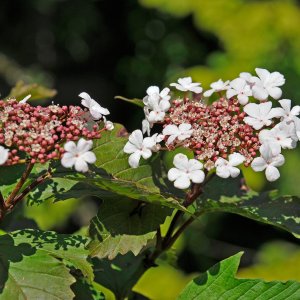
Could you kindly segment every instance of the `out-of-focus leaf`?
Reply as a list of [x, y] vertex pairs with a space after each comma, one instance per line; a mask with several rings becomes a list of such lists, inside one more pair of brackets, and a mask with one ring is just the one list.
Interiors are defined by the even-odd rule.
[[128, 102], [142, 108], [144, 107], [144, 104], [142, 100], [137, 98], [129, 99], [125, 97], [121, 96], [115, 96], [115, 99], [117, 99]]
[[22, 81], [18, 81], [15, 87], [13, 87], [10, 93], [7, 98], [14, 98], [19, 101], [26, 97], [27, 95], [31, 95], [31, 96], [30, 100], [45, 99], [54, 97], [57, 93], [57, 91], [56, 90], [47, 88], [38, 84], [32, 83], [34, 84], [26, 84]]
[[74, 300], [105, 300], [106, 298], [102, 291], [99, 291], [96, 286], [90, 283], [86, 280], [83, 278], [78, 278], [75, 283], [71, 286], [73, 293], [74, 291], [75, 296]]
[[135, 202], [130, 199], [122, 198], [120, 198], [104, 201], [100, 206], [97, 216], [92, 219], [89, 231], [92, 240], [88, 246], [92, 256], [96, 256], [100, 258], [108, 257], [109, 259], [113, 259], [119, 254], [124, 255], [130, 251], [134, 253], [134, 255], [138, 255], [143, 248], [147, 245], [147, 242], [155, 237], [157, 228], [163, 223], [167, 215], [171, 214], [171, 209], [168, 208], [141, 202]]
[[53, 232], [43, 232], [36, 230], [31, 230], [27, 229], [0, 236], [0, 299], [6, 300], [15, 299], [73, 299], [74, 295], [70, 286], [76, 281], [70, 273], [66, 263], [81, 271], [83, 275], [92, 280], [93, 274], [91, 264], [87, 261], [88, 251], [83, 248], [88, 240], [79, 236], [63, 235], [59, 235]]
[[240, 279], [234, 278], [238, 269], [239, 264], [242, 253], [239, 253], [216, 264], [205, 273], [196, 278], [188, 284], [179, 296], [177, 300], [196, 299], [217, 299], [244, 299], [250, 300], [254, 299], [275, 300], [298, 299], [300, 296], [300, 283], [295, 281], [279, 282], [280, 281], [267, 282], [257, 279]]
[[243, 182], [241, 177], [225, 180], [215, 176], [205, 187], [204, 192], [196, 202], [196, 211], [209, 212], [227, 212], [241, 215], [251, 219], [279, 227], [290, 232], [296, 236], [300, 235], [300, 198], [291, 196], [286, 196], [278, 197], [277, 191], [266, 192], [260, 194], [251, 190], [247, 191], [243, 191]]

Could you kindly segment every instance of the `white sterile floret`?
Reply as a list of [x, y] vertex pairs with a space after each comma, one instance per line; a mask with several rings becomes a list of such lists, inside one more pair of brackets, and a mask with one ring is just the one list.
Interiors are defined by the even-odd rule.
[[261, 157], [254, 158], [254, 159], [251, 164], [251, 168], [252, 167], [254, 171], [259, 172], [265, 170], [265, 174], [268, 181], [273, 181], [277, 180], [280, 176], [279, 170], [276, 168], [283, 165], [285, 161], [284, 156], [281, 154], [273, 155], [270, 147], [263, 144], [260, 148]]
[[170, 102], [166, 100], [160, 100], [157, 98], [152, 98], [154, 99], [149, 99], [148, 104], [145, 108], [144, 111], [145, 111], [145, 115], [147, 119], [150, 123], [154, 123], [156, 122], [163, 121], [164, 117], [165, 117], [165, 113], [170, 107]]
[[203, 90], [203, 88], [199, 86], [202, 84], [198, 83], [193, 83], [191, 77], [183, 77], [185, 78], [180, 78], [178, 79], [178, 83], [171, 83], [170, 86], [174, 86], [177, 90], [184, 91], [189, 91], [199, 94], [197, 93], [201, 93]]
[[289, 124], [294, 122], [296, 129], [297, 132], [298, 130], [299, 132], [300, 128], [297, 128], [299, 125], [300, 119], [297, 117], [300, 113], [300, 106], [298, 105], [291, 107], [291, 100], [289, 99], [281, 99], [283, 100], [279, 100], [279, 102], [284, 111], [281, 121], [283, 121]]
[[105, 125], [106, 130], [111, 131], [114, 129], [114, 125], [113, 122], [109, 121], [107, 121], [106, 120]]
[[240, 170], [236, 166], [240, 165], [241, 164], [245, 161], [245, 157], [239, 153], [234, 153], [229, 155], [229, 159], [227, 160], [223, 158], [218, 158], [215, 163], [216, 170], [216, 174], [220, 177], [225, 178], [231, 177], [235, 178], [236, 177], [240, 174]]
[[143, 138], [143, 135], [141, 130], [136, 130], [132, 132], [133, 133], [129, 136], [129, 140], [126, 144], [124, 148], [124, 152], [128, 154], [132, 154], [129, 157], [129, 165], [134, 168], [138, 168], [140, 159], [142, 156], [145, 160], [146, 159], [150, 158], [153, 150], [156, 145], [157, 140], [157, 136], [155, 134], [153, 137], [149, 137]]
[[180, 141], [182, 141], [190, 137], [192, 137], [191, 136], [193, 132], [191, 124], [185, 123], [183, 123], [178, 126], [171, 124], [167, 125], [163, 130], [163, 135], [165, 135], [169, 136], [169, 137], [166, 143], [169, 144], [173, 142], [176, 138]]
[[241, 78], [236, 78], [230, 82], [230, 87], [227, 89], [226, 96], [229, 99], [235, 96], [237, 96], [237, 98], [240, 104], [243, 105], [247, 104], [249, 100], [249, 96], [252, 96], [251, 88], [250, 87], [247, 83], [245, 79]]
[[253, 76], [251, 73], [247, 72], [241, 72], [239, 76], [241, 78], [245, 80], [250, 87], [252, 87], [254, 85], [257, 78], [258, 77]]
[[209, 97], [215, 92], [220, 92], [228, 89], [229, 87], [229, 83], [230, 81], [228, 80], [224, 82], [223, 80], [219, 79], [218, 81], [214, 82], [210, 85], [211, 89], [204, 92], [204, 97]]
[[82, 98], [81, 103], [84, 106], [88, 108], [94, 120], [98, 120], [102, 118], [102, 115], [105, 115], [103, 116], [110, 114], [109, 110], [105, 108], [104, 108], [87, 94], [86, 92], [83, 92], [79, 94], [80, 95], [78, 96]]
[[277, 118], [281, 117], [284, 113], [282, 108], [272, 108], [272, 103], [270, 100], [269, 102], [261, 103], [260, 104], [252, 103], [247, 104], [244, 108], [244, 112], [246, 112], [248, 116], [244, 118], [244, 122], [252, 127], [257, 130], [261, 129], [263, 126], [267, 126], [271, 125], [272, 121], [273, 118]]
[[270, 94], [271, 98], [278, 99], [282, 96], [282, 91], [279, 87], [285, 84], [285, 80], [284, 76], [280, 73], [278, 72], [274, 72], [270, 73], [267, 69], [256, 68], [255, 70], [259, 78], [256, 78], [255, 83], [255, 84], [252, 88], [253, 97], [261, 101], [266, 100]]
[[87, 172], [88, 170], [88, 163], [90, 164], [95, 163], [96, 159], [95, 155], [92, 151], [88, 151], [92, 148], [93, 144], [94, 143], [90, 140], [86, 140], [82, 138], [81, 137], [76, 146], [75, 142], [71, 141], [67, 142], [64, 146], [65, 151], [66, 151], [63, 155], [61, 160], [61, 164], [66, 168], [71, 168], [74, 166], [76, 171], [81, 172]]
[[142, 131], [144, 135], [146, 132], [149, 137], [150, 135], [151, 125], [149, 121], [147, 119], [147, 118], [143, 120], [142, 123]]
[[168, 173], [168, 178], [170, 181], [174, 181], [174, 187], [181, 189], [187, 189], [190, 185], [191, 181], [194, 183], [201, 183], [205, 180], [205, 175], [203, 171], [202, 172], [203, 167], [202, 163], [195, 159], [190, 159], [185, 155], [181, 153], [175, 155], [173, 162], [175, 168], [171, 168]]
[[159, 101], [169, 101], [171, 97], [169, 94], [170, 90], [169, 88], [165, 88], [161, 91], [160, 92], [159, 87], [155, 86], [150, 86], [146, 91], [147, 94], [143, 99], [144, 104], [147, 105], [149, 104], [149, 100], [156, 99]]
[[296, 135], [295, 129], [295, 125], [292, 123], [288, 124], [284, 122], [278, 123], [275, 127], [270, 130], [265, 129], [263, 130], [259, 133], [259, 141], [260, 141], [262, 145], [268, 146], [271, 150], [273, 156], [277, 155], [281, 152], [281, 148], [286, 149], [292, 149], [296, 147], [296, 144], [298, 139]]
[[4, 148], [3, 146], [0, 146], [0, 165], [2, 165], [7, 161], [9, 154], [9, 150]]

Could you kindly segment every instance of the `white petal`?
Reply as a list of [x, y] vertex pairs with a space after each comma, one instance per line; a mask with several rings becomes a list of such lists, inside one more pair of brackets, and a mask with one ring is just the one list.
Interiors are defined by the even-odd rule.
[[141, 157], [141, 152], [139, 151], [137, 151], [133, 153], [129, 156], [129, 161], [128, 159], [129, 165], [133, 168], [137, 168], [139, 165], [139, 161]]
[[134, 152], [138, 150], [138, 148], [134, 145], [128, 141], [124, 147], [123, 151], [128, 154], [134, 153]]
[[246, 114], [254, 118], [258, 118], [256, 117], [260, 116], [260, 112], [259, 105], [254, 103], [250, 103], [248, 104], [243, 108], [244, 112], [248, 113]]
[[154, 94], [159, 94], [159, 87], [157, 86], [150, 86], [146, 91], [146, 93], [150, 96]]
[[263, 87], [256, 85], [255, 84], [252, 88], [253, 97], [256, 99], [260, 100], [261, 101], [266, 100], [268, 98], [268, 94], [266, 90]]
[[0, 165], [2, 165], [7, 161], [9, 154], [9, 150], [4, 148], [3, 146], [0, 146]]
[[179, 125], [179, 128], [180, 132], [185, 133], [185, 131], [189, 131], [192, 127], [191, 124], [187, 123], [183, 123]]
[[195, 183], [202, 183], [204, 181], [205, 177], [205, 175], [203, 171], [201, 170], [195, 170], [191, 172], [190, 171], [189, 176], [190, 180]]
[[163, 98], [167, 97], [170, 91], [170, 89], [169, 88], [165, 88], [160, 92], [160, 96]]
[[218, 166], [216, 169], [216, 173], [219, 177], [223, 178], [227, 178], [230, 177], [230, 172], [228, 166], [222, 165], [224, 166]]
[[282, 91], [281, 89], [277, 87], [272, 87], [274, 88], [269, 88], [268, 91], [270, 96], [275, 99], [279, 99], [282, 95]]
[[141, 153], [141, 154], [144, 159], [147, 159], [151, 157], [152, 153], [153, 152], [149, 149], [143, 149]]
[[171, 135], [175, 134], [176, 135], [180, 133], [178, 127], [175, 125], [167, 125], [163, 130], [163, 135]]
[[80, 157], [76, 158], [75, 164], [74, 167], [75, 165], [75, 170], [79, 172], [87, 172], [88, 170], [88, 165], [86, 161]]
[[229, 162], [231, 166], [237, 166], [241, 164], [245, 161], [245, 157], [239, 153], [234, 153], [229, 155]]
[[216, 160], [215, 165], [217, 167], [222, 166], [226, 166], [228, 163], [228, 161], [223, 158], [220, 157]]
[[239, 96], [238, 94], [238, 98], [237, 96], [239, 102], [241, 105], [245, 105], [247, 104], [249, 100], [248, 96], [244, 95], [245, 94], [240, 94]]
[[214, 89], [210, 89], [210, 90], [205, 91], [203, 94], [204, 97], [209, 97], [216, 91]]
[[197, 94], [200, 94], [203, 90], [203, 88], [198, 86], [193, 86], [195, 87], [190, 87], [189, 90]]
[[283, 155], [281, 154], [278, 155], [272, 158], [272, 160], [270, 164], [271, 165], [275, 167], [277, 167], [281, 166], [285, 163], [285, 159]]
[[145, 118], [142, 122], [142, 129], [143, 133], [146, 133], [147, 132], [148, 137], [150, 134], [150, 124], [148, 120], [146, 119]]
[[65, 151], [73, 153], [77, 153], [77, 148], [75, 142], [71, 141], [67, 141], [69, 142], [65, 143], [64, 147]]
[[187, 189], [190, 185], [190, 180], [188, 176], [187, 175], [183, 175], [179, 177], [175, 180], [174, 185], [176, 188], [183, 189]]
[[267, 117], [270, 119], [275, 118], [277, 118], [281, 117], [285, 115], [285, 111], [281, 108], [277, 107], [276, 108], [272, 108]]
[[238, 93], [236, 90], [232, 89], [228, 89], [226, 93], [226, 97], [229, 99], [237, 95]]
[[142, 148], [143, 136], [142, 132], [140, 131], [142, 130], [135, 130], [135, 132], [134, 130], [130, 136], [129, 137], [129, 141], [134, 145], [138, 147], [136, 148]]
[[203, 168], [203, 164], [199, 161], [195, 159], [190, 159], [188, 163], [188, 170], [191, 171], [199, 170]]
[[171, 168], [168, 172], [168, 178], [170, 181], [174, 181], [175, 180], [183, 174], [183, 172], [182, 171], [177, 169], [178, 168]]
[[174, 155], [173, 163], [176, 168], [180, 170], [188, 170], [189, 165], [189, 161], [186, 155], [185, 155], [181, 153]]
[[155, 138], [151, 137], [146, 137], [143, 141], [143, 146], [150, 149], [155, 146], [156, 142]]
[[61, 161], [62, 166], [66, 168], [71, 168], [75, 163], [76, 159], [73, 155], [73, 154], [67, 152], [63, 154]]
[[87, 151], [89, 152], [86, 152], [80, 156], [83, 159], [88, 163], [92, 164], [96, 162], [96, 158], [95, 154], [91, 151]]
[[252, 169], [257, 172], [263, 171], [267, 166], [267, 164], [265, 160], [261, 157], [257, 157], [256, 159], [255, 157], [251, 164]]
[[250, 117], [246, 117], [243, 119], [245, 123], [253, 127], [253, 128], [257, 130], [261, 129], [264, 125], [264, 123], [262, 121], [255, 118]]
[[294, 116], [296, 116], [300, 114], [300, 106], [298, 105], [294, 106], [291, 110], [291, 114]]
[[266, 175], [267, 180], [271, 182], [277, 180], [280, 176], [279, 170], [276, 167], [269, 165], [266, 169], [265, 173]]
[[93, 144], [94, 143], [90, 140], [85, 140], [84, 138], [80, 138], [77, 144], [77, 152], [80, 153], [84, 153], [88, 151], [92, 148]]
[[283, 100], [279, 100], [279, 102], [282, 107], [286, 112], [287, 113], [289, 113], [291, 109], [291, 100], [289, 99], [281, 99]]
[[239, 169], [235, 167], [229, 167], [230, 176], [234, 178], [236, 178], [240, 173], [240, 169]]
[[270, 72], [268, 70], [260, 68], [256, 68], [255, 70], [260, 79], [264, 82], [269, 79], [270, 75]]
[[271, 110], [272, 106], [272, 102], [271, 101], [267, 101], [269, 102], [262, 103], [258, 105], [259, 107], [261, 117], [262, 116], [267, 116]]

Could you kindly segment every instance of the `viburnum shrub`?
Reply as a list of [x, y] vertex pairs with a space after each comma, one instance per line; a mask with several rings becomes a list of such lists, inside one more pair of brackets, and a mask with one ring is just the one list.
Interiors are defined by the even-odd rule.
[[[292, 100], [282, 98], [282, 89], [286, 79], [282, 74], [257, 68], [255, 77], [249, 73], [241, 73], [237, 79], [224, 81], [220, 79], [210, 85], [210, 89], [204, 91], [200, 83], [193, 82], [191, 77], [180, 78], [168, 88], [161, 89], [150, 85], [143, 100], [120, 98], [143, 108], [145, 116], [140, 128], [129, 134], [121, 124], [114, 124], [105, 118], [110, 112], [84, 92], [80, 94], [81, 105], [61, 106], [53, 103], [47, 106], [36, 105], [28, 96], [20, 101], [12, 97], [0, 101], [0, 170], [1, 174], [0, 219], [5, 224], [9, 213], [23, 200], [29, 205], [39, 204], [47, 200], [60, 201], [93, 196], [99, 203], [99, 210], [90, 222], [87, 234], [62, 234], [30, 228], [21, 228], [11, 232], [7, 229], [0, 237], [0, 299], [106, 299], [108, 290], [112, 291], [117, 299], [151, 299], [151, 295], [142, 295], [136, 283], [147, 270], [163, 262], [174, 243], [187, 227], [206, 213], [221, 212], [230, 212], [281, 228], [299, 237], [300, 233], [300, 198], [293, 196], [281, 196], [275, 191], [259, 193], [250, 189], [242, 176], [240, 167], [250, 168], [257, 172], [264, 171], [267, 181], [276, 181], [280, 176], [279, 167], [284, 164], [283, 149], [294, 149], [300, 137], [300, 106], [292, 106]], [[234, 278], [241, 255], [240, 253], [222, 261], [187, 285], [177, 299], [257, 299], [264, 293], [263, 299], [300, 299], [300, 283], [294, 281], [282, 282], [266, 282], [259, 280]], [[175, 296], [163, 296], [162, 299], [173, 299]]]

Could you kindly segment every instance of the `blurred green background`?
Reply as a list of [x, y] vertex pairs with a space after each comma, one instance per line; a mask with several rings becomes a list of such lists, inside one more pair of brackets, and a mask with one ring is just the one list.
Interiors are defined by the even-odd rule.
[[[0, 94], [5, 97], [18, 80], [23, 80], [27, 83], [37, 82], [59, 91], [54, 102], [79, 104], [78, 94], [82, 91], [87, 92], [112, 111], [112, 121], [124, 123], [130, 131], [140, 126], [143, 111], [114, 99], [115, 95], [142, 98], [147, 87], [154, 84], [162, 87], [179, 76], [190, 75], [207, 89], [210, 82], [220, 79], [233, 79], [242, 71], [254, 72], [255, 67], [267, 68], [271, 71], [279, 71], [285, 75], [284, 98], [289, 98], [300, 105], [300, 1], [284, 0], [211, 0], [139, 0], [92, 1], [78, 0], [28, 0], [0, 1]], [[241, 250], [246, 251], [242, 266], [257, 265], [241, 272], [241, 275], [261, 277], [268, 279], [300, 279], [299, 242], [293, 237], [279, 230], [228, 214], [221, 214], [207, 217], [192, 227], [179, 242], [177, 253], [179, 259], [175, 268], [167, 266], [156, 268], [148, 276], [152, 277], [149, 288], [143, 279], [137, 287], [157, 300], [161, 294], [172, 299], [177, 290], [166, 290], [165, 286], [171, 284], [180, 287], [190, 278], [189, 274], [205, 270], [213, 263]], [[44, 229], [53, 229], [63, 232], [73, 232], [86, 225], [96, 210], [97, 202], [91, 200], [84, 202], [75, 200], [67, 203], [46, 203], [39, 206], [24, 208], [27, 217], [33, 219]], [[286, 163], [281, 169], [281, 180], [271, 185], [266, 183], [263, 175], [245, 170], [247, 180], [250, 186], [257, 190], [277, 188], [283, 194], [300, 195], [300, 150], [286, 152]], [[9, 218], [4, 225], [5, 229], [14, 229], [30, 222], [22, 219], [21, 208], [14, 217], [20, 216], [19, 222], [14, 221], [13, 217]], [[151, 291], [155, 278], [159, 278], [156, 291]], [[284, 266], [279, 273], [271, 266]], [[290, 262], [284, 260], [288, 253]]]

